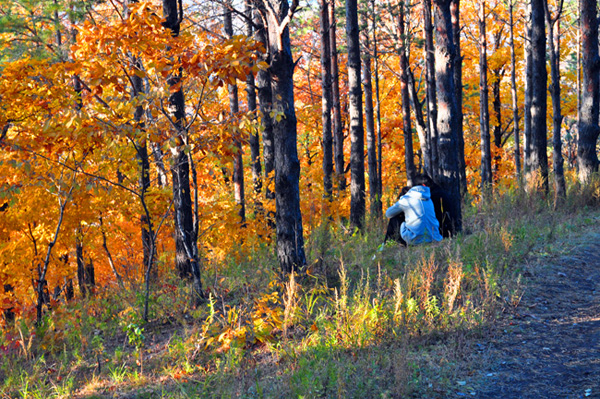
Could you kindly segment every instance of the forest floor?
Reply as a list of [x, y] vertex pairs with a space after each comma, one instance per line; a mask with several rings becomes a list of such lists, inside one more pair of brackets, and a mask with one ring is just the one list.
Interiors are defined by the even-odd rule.
[[468, 379], [457, 381], [456, 397], [473, 397], [486, 399], [551, 398], [600, 398], [600, 228], [579, 233], [568, 242], [557, 242], [561, 247], [557, 254], [543, 254], [529, 261], [523, 269], [524, 293], [516, 305], [507, 305], [487, 338], [478, 341], [472, 346], [478, 349], [479, 364], [485, 364], [483, 368]]

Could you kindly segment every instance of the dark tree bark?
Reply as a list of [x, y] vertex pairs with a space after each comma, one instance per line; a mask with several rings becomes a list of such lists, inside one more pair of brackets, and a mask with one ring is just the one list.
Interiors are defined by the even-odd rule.
[[516, 62], [514, 36], [514, 24], [513, 13], [514, 5], [513, 0], [509, 0], [509, 17], [510, 39], [511, 63], [511, 89], [513, 113], [513, 136], [515, 144], [515, 151], [514, 155], [516, 171], [516, 176], [518, 181], [521, 182], [521, 152], [520, 145], [519, 122], [519, 115], [517, 94], [516, 75]]
[[415, 121], [417, 133], [419, 139], [421, 152], [421, 159], [424, 170], [428, 172], [430, 170], [431, 161], [430, 157], [431, 153], [430, 149], [431, 145], [427, 133], [427, 128], [423, 113], [423, 102], [419, 99], [416, 87], [413, 71], [409, 68], [407, 72], [408, 83], [408, 87], [410, 95], [410, 99], [415, 116]]
[[350, 221], [352, 226], [362, 229], [365, 216], [365, 179], [364, 156], [364, 137], [363, 120], [362, 91], [360, 79], [361, 73], [358, 16], [356, 0], [346, 0], [346, 25], [348, 52], [348, 76], [349, 98], [349, 110], [351, 145], [350, 163], [351, 177], [351, 200]]
[[337, 53], [337, 47], [335, 5], [335, 0], [330, 0], [329, 15], [330, 29], [329, 29], [331, 57], [332, 98], [332, 118], [333, 140], [333, 147], [336, 177], [339, 191], [344, 191], [346, 187], [344, 147], [344, 135], [342, 122], [340, 98], [338, 58]]
[[[524, 109], [524, 175], [526, 179], [529, 174], [531, 169], [532, 135], [531, 130], [531, 115], [533, 75], [532, 70], [532, 34], [531, 23], [527, 22], [527, 36], [525, 42], [525, 51], [526, 73], [525, 86]], [[529, 16], [531, 16], [531, 2], [529, 2], [527, 7]]]
[[[258, 131], [253, 129], [250, 133], [248, 139], [251, 155], [251, 163], [253, 182], [253, 187], [254, 191], [257, 196], [262, 192], [262, 167], [260, 157], [260, 143]], [[248, 112], [254, 115], [257, 108], [257, 101], [254, 74], [248, 73], [246, 81], [246, 87]], [[251, 37], [254, 35], [252, 19], [254, 9], [250, 0], [246, 0], [245, 7], [246, 25], [245, 23], [246, 32], [246, 36]], [[257, 210], [262, 209], [261, 201], [257, 198], [255, 206]]]
[[[492, 176], [499, 168], [501, 161], [501, 150], [507, 140], [508, 128], [503, 127], [501, 90], [501, 83], [505, 73], [505, 64], [500, 64], [490, 70], [492, 77], [492, 81], [491, 85], [492, 91], [492, 108], [494, 113], [495, 119], [492, 136], [494, 149], [496, 150], [496, 154], [492, 160]], [[504, 25], [500, 25], [493, 34], [493, 52], [495, 53], [504, 47]]]
[[[245, 221], [245, 197], [244, 176], [241, 139], [237, 138], [234, 143], [235, 151], [233, 162], [233, 174], [232, 178], [234, 187], [234, 195], [236, 203], [238, 207], [238, 214], [242, 225]], [[230, 111], [232, 117], [236, 119], [239, 112], [238, 84], [229, 84], [228, 87]], [[225, 35], [229, 38], [233, 38], [232, 5], [230, 0], [224, 4], [224, 27]]]
[[[136, 152], [136, 156], [140, 172], [139, 181], [140, 197], [144, 200], [147, 192], [150, 187], [150, 168], [149, 157], [146, 138], [138, 132], [134, 132], [135, 140], [134, 140]], [[151, 222], [146, 214], [142, 213], [140, 216], [144, 267], [149, 267], [152, 271], [151, 275], [155, 280], [158, 276], [157, 271], [154, 265], [153, 244], [150, 232], [150, 224]], [[133, 73], [131, 77], [132, 89], [132, 100], [144, 93], [143, 78]], [[143, 119], [144, 113], [144, 107], [138, 104], [134, 112], [135, 129], [139, 129], [142, 133], [146, 127]], [[141, 60], [133, 58], [132, 62], [134, 70], [141, 71], [142, 69]]]
[[453, 233], [462, 232], [462, 222], [460, 190], [460, 182], [458, 174], [458, 142], [455, 131], [457, 110], [454, 95], [455, 91], [454, 82], [454, 71], [456, 52], [453, 39], [450, 6], [450, 0], [434, 0], [435, 5], [436, 45], [436, 83], [438, 103], [437, 128], [439, 137], [439, 173], [436, 181], [449, 193], [450, 203], [448, 211], [452, 216], [454, 222]]
[[[257, 71], [256, 85], [259, 103], [262, 129], [264, 169], [264, 173], [266, 185], [266, 199], [274, 199], [276, 195], [268, 189], [269, 183], [273, 178], [274, 166], [274, 153], [273, 120], [271, 116], [272, 106], [271, 73], [269, 69]], [[256, 28], [255, 35], [256, 40], [263, 44], [267, 49], [269, 45], [268, 42], [266, 28], [258, 10], [255, 14], [255, 24]], [[270, 54], [267, 52], [264, 57], [263, 61], [270, 64]]]
[[488, 71], [486, 48], [487, 50], [486, 27], [485, 0], [479, 1], [479, 49], [480, 63], [479, 67], [480, 77], [479, 87], [480, 95], [480, 131], [481, 163], [481, 185], [482, 191], [486, 191], [491, 187], [492, 181], [491, 156], [490, 131], [489, 124], [489, 109], [488, 88], [487, 69]]
[[320, 24], [321, 46], [321, 67], [322, 89], [322, 137], [323, 159], [323, 180], [324, 190], [327, 198], [331, 198], [332, 194], [333, 154], [332, 117], [332, 104], [333, 100], [332, 95], [331, 64], [331, 50], [329, 30], [330, 29], [329, 12], [329, 4], [328, 0], [321, 0], [321, 13]]
[[562, 153], [561, 127], [563, 118], [561, 110], [560, 65], [560, 21], [563, 3], [561, 0], [557, 9], [556, 15], [553, 17], [550, 12], [548, 2], [544, 0], [545, 8], [546, 20], [548, 24], [548, 40], [550, 53], [551, 73], [551, 81], [550, 91], [552, 100], [553, 112], [553, 163], [555, 194], [555, 204], [562, 202], [566, 196], [566, 186], [564, 174], [564, 161]]
[[598, 45], [598, 26], [597, 11], [598, 7], [597, 0], [580, 0], [580, 10], [582, 45], [582, 69], [583, 73], [582, 86], [582, 98], [580, 110], [579, 137], [577, 155], [580, 182], [588, 182], [592, 174], [598, 171], [598, 157], [596, 151], [596, 146], [600, 130], [599, 124], [600, 96], [599, 82], [600, 78], [600, 66]]
[[76, 251], [77, 273], [78, 282], [80, 293], [83, 298], [87, 297], [88, 294], [92, 294], [95, 286], [95, 274], [93, 262], [90, 257], [88, 263], [85, 262], [83, 247], [83, 242], [81, 237], [81, 233], [78, 233], [78, 237], [76, 239]]
[[[550, 73], [552, 77], [552, 83], [550, 86], [550, 93], [552, 97], [552, 162], [554, 170], [554, 187], [555, 203], [562, 202], [567, 195], [567, 190], [565, 181], [564, 164], [564, 160], [562, 154], [562, 142], [560, 132], [563, 118], [560, 106], [560, 20], [562, 12], [562, 1], [561, 1], [555, 16], [551, 16], [547, 1], [545, 1], [546, 11], [546, 20], [548, 23], [548, 42], [550, 45]], [[556, 34], [554, 31], [556, 26]]]
[[399, 14], [398, 23], [400, 38], [400, 50], [401, 90], [403, 124], [403, 128], [405, 147], [405, 160], [407, 179], [407, 186], [412, 186], [416, 173], [414, 159], [412, 132], [410, 113], [410, 103], [408, 75], [409, 66], [407, 52], [407, 41], [404, 15], [407, 10], [402, 2]]
[[[172, 177], [176, 250], [176, 267], [181, 278], [191, 278], [193, 282], [194, 301], [198, 303], [205, 297], [202, 288], [197, 241], [197, 226], [194, 222], [190, 188], [190, 159], [184, 150], [188, 136], [184, 125], [185, 113], [185, 103], [183, 89], [180, 87], [169, 95], [168, 102], [171, 113], [170, 118], [176, 140], [176, 145], [172, 150], [173, 156]], [[180, 24], [183, 18], [183, 10], [177, 0], [163, 0], [163, 12], [165, 19], [163, 26], [171, 31], [172, 36], [177, 37], [180, 31]], [[167, 82], [170, 87], [175, 87], [181, 83], [181, 77], [177, 73], [168, 77]]]
[[459, 175], [461, 191], [461, 195], [467, 193], [467, 186], [466, 169], [464, 147], [463, 116], [463, 94], [462, 71], [462, 60], [460, 40], [460, 0], [452, 0], [450, 7], [452, 19], [453, 35], [453, 40], [456, 50], [456, 54], [454, 70], [455, 97], [457, 106], [456, 131], [458, 141], [459, 159]]
[[269, 49], [271, 59], [270, 68], [272, 78], [271, 85], [274, 102], [274, 109], [282, 113], [282, 118], [273, 124], [274, 144], [277, 253], [279, 263], [284, 274], [295, 271], [306, 264], [303, 233], [302, 218], [300, 209], [299, 186], [300, 165], [297, 152], [297, 123], [294, 106], [293, 74], [295, 65], [292, 56], [288, 25], [298, 3], [294, 3], [291, 11], [287, 0], [274, 0], [269, 6], [263, 8], [266, 12]]
[[423, 6], [424, 28], [425, 38], [427, 95], [426, 99], [427, 103], [427, 140], [430, 144], [428, 148], [430, 152], [429, 157], [431, 164], [428, 170], [426, 165], [424, 166], [431, 177], [435, 178], [439, 172], [439, 151], [438, 146], [439, 140], [438, 136], [437, 123], [438, 103], [436, 95], [437, 80], [436, 73], [436, 55], [433, 40], [433, 29], [431, 11], [431, 0], [423, 0]]
[[[381, 110], [379, 76], [379, 65], [378, 42], [377, 33], [378, 35], [377, 24], [378, 18], [376, 13], [375, 4], [375, 0], [371, 0], [371, 10], [373, 17], [373, 45], [375, 92], [375, 99], [376, 97], [375, 106], [376, 128], [377, 152], [377, 176], [378, 182], [376, 194], [380, 203], [382, 196], [382, 143], [381, 120]], [[380, 205], [378, 209], [382, 209]]]
[[365, 28], [363, 39], [365, 50], [362, 57], [363, 64], [362, 69], [363, 84], [364, 94], [365, 113], [367, 146], [367, 159], [369, 179], [369, 189], [370, 213], [377, 218], [381, 217], [382, 213], [382, 207], [381, 200], [378, 195], [379, 190], [377, 144], [377, 139], [375, 129], [375, 125], [372, 82], [371, 63], [371, 46], [368, 27], [368, 19], [365, 14], [363, 25]]
[[544, 6], [544, 0], [531, 0], [532, 55], [532, 79], [531, 102], [531, 136], [532, 150], [530, 155], [531, 159], [531, 166], [530, 175], [527, 180], [529, 185], [533, 183], [540, 184], [544, 192], [548, 193], [548, 170], [547, 147], [547, 127], [546, 123], [547, 107], [547, 97], [546, 44]]

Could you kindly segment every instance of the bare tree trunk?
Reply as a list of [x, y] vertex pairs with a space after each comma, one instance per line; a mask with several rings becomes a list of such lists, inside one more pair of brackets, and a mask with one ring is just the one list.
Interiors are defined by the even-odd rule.
[[[525, 179], [527, 180], [531, 170], [532, 135], [531, 131], [532, 125], [532, 117], [531, 115], [533, 75], [532, 68], [532, 32], [531, 25], [528, 21], [527, 26], [527, 36], [525, 42], [525, 51], [526, 73], [525, 86], [524, 109], [524, 171]], [[528, 4], [528, 13], [531, 17], [531, 1]]]
[[276, 0], [267, 7], [262, 7], [267, 16], [267, 27], [270, 59], [271, 85], [275, 108], [283, 113], [281, 119], [273, 124], [274, 142], [276, 217], [277, 253], [280, 266], [284, 273], [295, 271], [306, 264], [299, 189], [300, 164], [297, 152], [297, 123], [294, 106], [293, 74], [295, 65], [293, 60], [289, 35], [289, 21], [294, 12], [294, 8], [290, 8], [287, 0]]
[[[566, 196], [566, 186], [564, 174], [564, 162], [562, 152], [561, 128], [563, 117], [561, 112], [560, 97], [561, 93], [560, 82], [560, 21], [563, 2], [561, 0], [555, 16], [552, 18], [549, 8], [548, 2], [544, 0], [546, 19], [548, 26], [548, 40], [550, 52], [551, 74], [552, 83], [550, 89], [552, 99], [553, 113], [553, 162], [555, 191], [555, 204], [562, 202]], [[556, 26], [556, 35], [554, 30]]]
[[517, 94], [516, 75], [516, 62], [514, 36], [514, 24], [513, 13], [514, 5], [513, 0], [509, 0], [509, 16], [510, 38], [511, 64], [511, 89], [513, 113], [513, 136], [515, 144], [515, 150], [514, 155], [516, 171], [516, 177], [518, 182], [521, 183], [521, 153], [520, 146], [519, 123], [519, 115]]
[[[241, 223], [245, 224], [245, 192], [244, 181], [243, 160], [242, 156], [243, 152], [241, 141], [239, 138], [235, 138], [234, 144], [236, 151], [233, 160], [233, 175], [234, 193], [235, 201], [238, 207], [238, 213]], [[231, 116], [235, 119], [239, 113], [238, 84], [228, 84], [229, 102]], [[232, 6], [231, 1], [227, 1], [224, 5], [224, 30], [227, 37], [232, 39], [233, 35]]]
[[409, 68], [407, 72], [408, 83], [408, 87], [411, 102], [415, 116], [416, 129], [420, 144], [422, 161], [423, 167], [425, 171], [431, 171], [431, 161], [430, 157], [431, 153], [430, 148], [431, 144], [429, 141], [427, 133], [427, 128], [423, 114], [423, 102], [418, 97], [416, 86], [416, 84], [412, 70]]
[[93, 288], [95, 285], [95, 276], [92, 259], [90, 258], [88, 263], [86, 263], [83, 250], [83, 238], [80, 228], [77, 233], [76, 244], [76, 251], [77, 273], [78, 283], [81, 295], [84, 298], [93, 293]]
[[[192, 207], [190, 187], [190, 162], [185, 150], [187, 143], [188, 135], [184, 125], [185, 113], [185, 103], [183, 91], [180, 84], [182, 78], [177, 74], [173, 74], [166, 80], [170, 88], [180, 87], [169, 95], [168, 101], [169, 107], [172, 111], [170, 116], [176, 140], [176, 145], [172, 150], [174, 160], [172, 168], [173, 201], [174, 205], [174, 220], [176, 244], [176, 266], [180, 276], [186, 278], [192, 278], [193, 300], [197, 305], [204, 297], [201, 280], [197, 242], [197, 223], [194, 227], [194, 213]], [[163, 26], [171, 31], [171, 34], [175, 37], [179, 36], [180, 24], [183, 18], [183, 10], [177, 0], [163, 0], [163, 12], [165, 19]]]
[[331, 198], [332, 194], [333, 154], [332, 120], [331, 116], [332, 110], [332, 101], [331, 60], [331, 51], [329, 30], [331, 25], [329, 19], [329, 4], [328, 0], [321, 0], [321, 13], [320, 24], [321, 46], [321, 66], [322, 88], [322, 125], [323, 159], [323, 182], [325, 194], [327, 198]]
[[333, 151], [334, 155], [336, 177], [339, 191], [344, 191], [346, 187], [344, 151], [344, 136], [342, 123], [340, 97], [339, 80], [339, 74], [337, 50], [336, 25], [335, 6], [335, 0], [330, 0], [329, 15], [330, 28], [329, 30], [331, 57], [332, 98], [332, 113], [333, 145]]
[[[266, 199], [275, 199], [275, 194], [269, 190], [269, 183], [273, 180], [274, 164], [274, 152], [273, 121], [271, 114], [273, 102], [271, 84], [271, 73], [269, 69], [266, 70], [258, 70], [256, 78], [256, 83], [261, 119], [263, 147], [264, 171], [266, 191]], [[255, 14], [255, 24], [256, 28], [255, 35], [256, 40], [261, 43], [267, 48], [269, 45], [265, 25], [258, 10]], [[263, 61], [270, 65], [270, 54], [267, 52]]]
[[404, 16], [407, 9], [402, 2], [399, 14], [398, 26], [399, 30], [401, 44], [400, 45], [400, 59], [401, 81], [401, 94], [402, 104], [403, 128], [405, 147], [405, 160], [407, 180], [407, 186], [412, 186], [416, 173], [414, 161], [413, 145], [410, 112], [410, 99], [408, 85], [408, 69], [409, 69], [407, 53], [407, 41]]
[[463, 119], [462, 99], [463, 95], [462, 70], [462, 60], [460, 40], [460, 0], [452, 0], [450, 7], [452, 17], [453, 35], [453, 39], [456, 50], [456, 56], [454, 70], [455, 98], [457, 105], [456, 131], [458, 140], [459, 160], [459, 175], [461, 191], [461, 195], [467, 193], [467, 183], [464, 144]]
[[579, 172], [579, 180], [584, 183], [589, 181], [591, 174], [598, 171], [598, 157], [596, 151], [596, 145], [600, 131], [599, 122], [600, 101], [599, 76], [600, 66], [598, 44], [598, 28], [597, 11], [598, 7], [597, 0], [580, 0], [580, 4], [582, 47], [582, 69], [583, 73], [582, 86], [582, 96], [580, 114], [578, 149], [577, 155]]
[[370, 213], [377, 218], [381, 217], [382, 211], [382, 207], [381, 200], [378, 196], [379, 188], [378, 172], [377, 141], [375, 128], [371, 66], [371, 48], [368, 27], [368, 18], [366, 17], [367, 11], [364, 18], [363, 23], [366, 29], [364, 32], [364, 42], [365, 50], [362, 57], [363, 67], [362, 71], [364, 96], [367, 145], [367, 157], [369, 180], [369, 189]]
[[[376, 123], [377, 157], [377, 175], [378, 181], [377, 192], [376, 194], [380, 202], [382, 197], [382, 188], [383, 184], [382, 177], [382, 143], [381, 120], [381, 105], [380, 98], [379, 75], [379, 57], [378, 52], [377, 29], [375, 4], [375, 0], [371, 0], [371, 10], [374, 17], [373, 30], [373, 40], [375, 85], [375, 91], [376, 101], [375, 105]], [[378, 209], [382, 209], [380, 205]]]
[[480, 0], [479, 5], [479, 47], [480, 63], [479, 67], [480, 77], [479, 92], [480, 90], [480, 119], [481, 173], [481, 184], [482, 192], [489, 190], [492, 184], [491, 151], [489, 121], [489, 102], [488, 98], [487, 61], [486, 48], [487, 48], [485, 12], [485, 0]]
[[448, 209], [453, 221], [453, 234], [459, 233], [462, 229], [462, 222], [460, 188], [460, 182], [458, 174], [458, 144], [455, 129], [457, 112], [456, 107], [454, 81], [454, 71], [456, 52], [453, 40], [450, 7], [450, 0], [434, 0], [435, 4], [436, 46], [436, 83], [438, 103], [437, 128], [439, 136], [439, 173], [436, 180], [450, 195], [451, 199]]
[[[248, 138], [251, 155], [251, 163], [253, 182], [253, 187], [254, 191], [257, 196], [262, 192], [262, 169], [260, 157], [260, 142], [258, 134], [258, 130], [252, 129]], [[254, 114], [257, 108], [257, 101], [254, 74], [248, 73], [246, 81], [247, 105], [249, 113]], [[246, 0], [245, 4], [246, 28], [246, 37], [253, 38], [253, 25], [252, 20], [254, 9], [251, 0]], [[263, 207], [259, 199], [257, 199], [255, 205], [256, 211], [259, 211]]]
[[532, 10], [531, 15], [532, 39], [532, 68], [531, 137], [532, 141], [531, 166], [530, 175], [528, 179], [528, 184], [533, 183], [537, 184], [541, 182], [541, 187], [546, 194], [548, 191], [548, 170], [547, 147], [547, 126], [546, 124], [547, 104], [546, 40], [545, 29], [544, 0], [531, 0], [531, 6]]
[[433, 41], [433, 28], [431, 20], [431, 0], [423, 0], [424, 29], [425, 36], [426, 68], [427, 96], [427, 133], [430, 153], [429, 158], [431, 161], [431, 168], [427, 171], [434, 180], [438, 173], [440, 160], [439, 159], [437, 121], [438, 105], [436, 93], [436, 66], [435, 51]]
[[365, 178], [364, 155], [364, 135], [363, 122], [362, 91], [360, 79], [361, 74], [360, 55], [359, 27], [358, 22], [357, 0], [346, 0], [346, 27], [348, 47], [348, 76], [349, 98], [349, 110], [351, 145], [350, 165], [351, 175], [351, 199], [350, 222], [356, 228], [362, 229], [365, 215]]
[[53, 240], [48, 243], [47, 249], [43, 264], [38, 264], [38, 278], [35, 284], [35, 288], [37, 296], [36, 311], [36, 323], [39, 327], [42, 321], [43, 311], [43, 306], [45, 302], [45, 298], [47, 293], [47, 282], [46, 278], [53, 248], [56, 244], [60, 232], [62, 227], [62, 223], [64, 219], [64, 215], [66, 207], [70, 199], [74, 187], [75, 177], [74, 175], [69, 190], [66, 194], [64, 200], [59, 197], [59, 217], [54, 234]]

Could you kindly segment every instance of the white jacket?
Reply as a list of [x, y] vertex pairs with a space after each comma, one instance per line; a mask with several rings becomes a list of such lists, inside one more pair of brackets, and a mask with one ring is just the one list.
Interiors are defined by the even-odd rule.
[[405, 221], [401, 226], [401, 235], [407, 244], [418, 244], [426, 242], [441, 241], [442, 237], [439, 231], [439, 223], [435, 215], [435, 210], [431, 199], [429, 187], [423, 186], [416, 186], [412, 188], [393, 205], [386, 210], [386, 217], [391, 218], [402, 212], [405, 214]]

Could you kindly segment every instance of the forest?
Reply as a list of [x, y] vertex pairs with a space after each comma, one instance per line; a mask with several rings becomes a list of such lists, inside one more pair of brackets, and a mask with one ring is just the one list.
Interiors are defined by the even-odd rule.
[[[450, 366], [467, 351], [461, 342], [481, 335], [504, 309], [517, 306], [524, 288], [522, 265], [534, 256], [559, 250], [555, 239], [593, 227], [599, 203], [597, 140], [600, 132], [600, 71], [597, 0], [479, 0], [471, 2], [456, 0], [244, 0], [0, 0], [0, 397], [424, 397], [424, 392], [446, 393], [456, 370]], [[392, 242], [382, 245], [387, 222], [384, 214], [402, 189], [424, 173], [449, 194], [448, 211], [454, 216], [451, 234], [439, 243], [402, 247]], [[436, 356], [449, 359], [445, 367], [431, 360]]]

